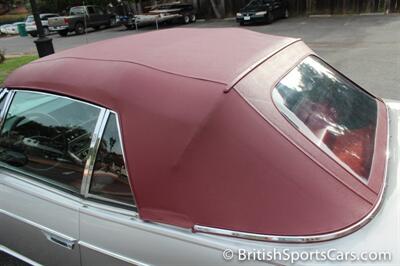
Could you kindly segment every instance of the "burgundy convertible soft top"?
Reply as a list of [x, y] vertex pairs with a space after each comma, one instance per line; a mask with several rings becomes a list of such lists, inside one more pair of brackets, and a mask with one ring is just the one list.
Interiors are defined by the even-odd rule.
[[[5, 87], [35, 89], [75, 97], [112, 109], [119, 113], [128, 170], [140, 217], [145, 220], [160, 222], [190, 228], [197, 225], [251, 233], [286, 236], [311, 236], [335, 232], [352, 226], [367, 216], [377, 206], [383, 186], [386, 140], [386, 121], [384, 105], [378, 99], [380, 120], [377, 126], [376, 149], [369, 182], [363, 183], [308, 140], [281, 115], [270, 100], [270, 91], [279, 79], [301, 60], [314, 53], [297, 39], [273, 36], [237, 29], [169, 29], [155, 32], [134, 35], [90, 44], [49, 56], [22, 67], [11, 75], [5, 83]], [[258, 82], [256, 71], [261, 64], [267, 70], [260, 74], [268, 77], [265, 83]], [[263, 104], [257, 111], [250, 105], [250, 99]]]

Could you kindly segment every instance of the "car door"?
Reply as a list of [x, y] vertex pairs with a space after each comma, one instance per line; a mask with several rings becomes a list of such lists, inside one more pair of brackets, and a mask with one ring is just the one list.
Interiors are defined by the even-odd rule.
[[79, 236], [79, 210], [82, 205], [81, 189], [82, 179], [86, 170], [89, 152], [94, 143], [92, 137], [105, 109], [65, 97], [31, 91], [9, 91], [1, 102], [3, 106], [1, 114], [0, 147], [0, 249], [23, 259], [27, 258], [44, 265], [80, 265]]
[[88, 6], [86, 7], [89, 17], [89, 21], [88, 26], [94, 27], [103, 25], [104, 24], [104, 19], [102, 14], [100, 14], [98, 8], [94, 6]]
[[86, 7], [86, 11], [88, 18], [86, 23], [87, 25], [87, 27], [95, 27], [99, 25], [100, 25], [99, 17], [98, 14], [96, 14], [95, 8], [92, 6], [88, 6]]
[[98, 14], [99, 20], [101, 25], [107, 25], [110, 21], [110, 15], [101, 8], [96, 6], [95, 9], [96, 14]]
[[83, 190], [86, 200], [81, 210], [80, 225], [81, 229], [81, 239], [80, 243], [82, 265], [96, 265], [100, 263], [106, 265], [118, 265], [131, 264], [142, 265], [142, 263], [134, 259], [134, 255], [125, 257], [119, 254], [121, 247], [126, 244], [120, 241], [119, 235], [127, 233], [123, 228], [119, 221], [129, 222], [137, 216], [134, 198], [131, 192], [130, 185], [123, 154], [123, 149], [117, 116], [114, 112], [107, 111], [102, 126], [102, 133], [99, 138], [96, 157], [92, 162], [90, 177], [84, 182], [86, 185]]
[[[84, 182], [85, 186], [82, 191], [85, 196], [85, 200], [80, 213], [80, 239], [79, 244], [81, 252], [81, 262], [83, 266], [100, 265], [114, 266], [128, 265], [226, 265], [226, 261], [222, 259], [221, 250], [199, 243], [197, 237], [188, 229], [148, 222], [141, 220], [138, 215], [134, 197], [132, 193], [124, 156], [123, 141], [117, 113], [107, 110], [99, 134], [98, 145], [93, 149], [98, 151], [96, 158], [91, 162], [90, 173]], [[128, 165], [135, 165], [133, 161]]]

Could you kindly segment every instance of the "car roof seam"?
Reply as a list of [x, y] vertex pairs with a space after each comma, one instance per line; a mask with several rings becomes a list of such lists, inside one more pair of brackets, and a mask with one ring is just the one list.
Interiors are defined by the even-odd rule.
[[225, 86], [229, 85], [225, 82], [211, 79], [202, 77], [198, 77], [190, 75], [187, 75], [167, 70], [153, 66], [143, 63], [134, 61], [126, 60], [115, 60], [111, 59], [93, 58], [80, 57], [72, 56], [62, 56], [64, 57], [59, 57], [57, 58], [44, 60], [34, 61], [29, 64], [36, 64], [48, 62], [52, 61], [56, 61], [64, 59], [75, 59], [82, 60], [95, 61], [112, 62], [116, 62], [133, 64], [148, 68], [157, 71], [163, 72], [169, 74], [186, 78], [194, 79], [204, 81], [211, 82]]
[[243, 71], [229, 84], [227, 84], [227, 86], [224, 92], [228, 92], [238, 83], [250, 73], [259, 66], [272, 57], [290, 46], [302, 40], [299, 38], [297, 39], [292, 39], [291, 41], [263, 57], [252, 64]]

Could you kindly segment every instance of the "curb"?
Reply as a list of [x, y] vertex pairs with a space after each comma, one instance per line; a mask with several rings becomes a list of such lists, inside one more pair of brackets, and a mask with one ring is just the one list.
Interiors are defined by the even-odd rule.
[[12, 54], [7, 54], [3, 55], [5, 56], [5, 59], [9, 59], [16, 58], [23, 56], [35, 55], [37, 54], [31, 53], [10, 53]]
[[334, 15], [328, 14], [317, 14], [313, 15], [309, 15], [308, 17], [313, 18], [322, 18], [331, 17]]
[[318, 14], [310, 15], [307, 17], [312, 18], [318, 18], [335, 17], [352, 16], [377, 16], [390, 15], [395, 13], [388, 13], [388, 14], [384, 12], [370, 12], [368, 13], [350, 14]]
[[373, 16], [386, 15], [386, 13], [384, 12], [377, 12], [375, 13], [360, 13], [359, 16]]

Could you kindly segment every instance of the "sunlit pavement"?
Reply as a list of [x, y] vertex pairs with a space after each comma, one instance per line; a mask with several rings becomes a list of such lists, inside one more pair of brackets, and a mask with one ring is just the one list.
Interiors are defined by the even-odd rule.
[[[373, 16], [339, 16], [319, 18], [291, 18], [277, 21], [270, 25], [260, 25], [244, 26], [243, 28], [260, 32], [301, 38], [314, 50], [330, 63], [369, 91], [381, 97], [400, 99], [399, 89], [400, 79], [400, 15], [375, 15]], [[125, 30], [124, 26], [101, 30], [96, 32], [90, 31], [87, 35], [60, 37], [55, 34], [51, 35], [56, 52], [88, 43], [116, 37], [156, 30], [155, 25], [142, 28], [138, 31], [132, 30]], [[0, 38], [0, 49], [4, 49], [8, 54], [37, 53], [33, 44], [34, 38], [28, 37], [23, 38], [17, 37]], [[214, 27], [239, 27], [234, 20], [210, 20], [182, 26], [183, 27], [209, 28]], [[160, 29], [166, 28], [161, 25]], [[209, 44], [212, 45], [212, 39]]]

